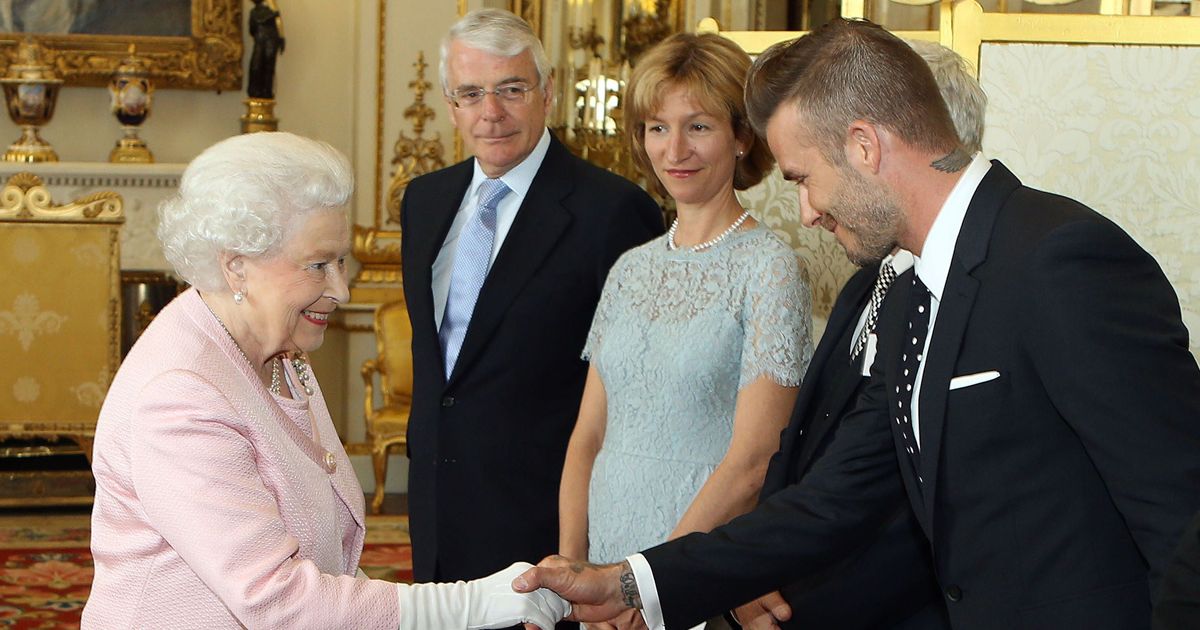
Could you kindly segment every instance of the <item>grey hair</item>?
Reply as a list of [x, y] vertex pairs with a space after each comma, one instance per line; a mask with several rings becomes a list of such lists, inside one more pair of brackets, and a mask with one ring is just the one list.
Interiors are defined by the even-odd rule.
[[485, 8], [472, 11], [454, 23], [441, 41], [439, 71], [443, 94], [449, 95], [448, 59], [451, 42], [458, 41], [471, 48], [502, 57], [511, 57], [519, 55], [527, 50], [531, 52], [538, 73], [539, 85], [544, 91], [550, 78], [550, 64], [541, 42], [528, 23], [509, 11]]
[[234, 136], [214, 144], [192, 160], [183, 174], [178, 193], [160, 204], [157, 234], [165, 256], [183, 280], [203, 291], [220, 291], [227, 288], [221, 266], [221, 255], [225, 252], [253, 257], [271, 254], [280, 246], [295, 220], [313, 210], [343, 207], [350, 199], [354, 186], [352, 169], [346, 157], [326, 143], [283, 132], [265, 132]]
[[948, 110], [959, 138], [965, 149], [970, 153], [981, 151], [985, 124], [987, 97], [965, 59], [952, 50], [938, 43], [921, 40], [905, 40], [924, 59], [929, 66]]

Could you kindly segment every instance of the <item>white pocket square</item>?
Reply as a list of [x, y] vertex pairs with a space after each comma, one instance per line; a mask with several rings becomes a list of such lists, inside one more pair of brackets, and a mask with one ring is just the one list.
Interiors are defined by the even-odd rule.
[[949, 385], [949, 391], [972, 386], [993, 380], [1000, 376], [1000, 372], [992, 370], [983, 372], [959, 376], [952, 378]]

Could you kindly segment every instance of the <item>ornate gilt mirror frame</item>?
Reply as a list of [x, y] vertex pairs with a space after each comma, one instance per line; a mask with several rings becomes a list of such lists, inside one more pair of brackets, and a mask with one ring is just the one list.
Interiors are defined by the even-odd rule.
[[105, 86], [123, 57], [129, 56], [129, 44], [136, 44], [138, 55], [150, 62], [152, 78], [158, 87], [212, 90], [237, 90], [241, 88], [242, 70], [242, 0], [191, 0], [191, 36], [168, 36], [0, 33], [0, 55], [5, 71], [16, 59], [18, 43], [26, 37], [31, 37], [45, 48], [57, 74], [69, 85]]

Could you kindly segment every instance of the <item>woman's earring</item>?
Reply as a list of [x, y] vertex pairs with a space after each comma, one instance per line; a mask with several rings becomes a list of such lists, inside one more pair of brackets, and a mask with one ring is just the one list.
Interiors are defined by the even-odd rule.
[[244, 294], [240, 291], [234, 292], [233, 298], [234, 302], [239, 305], [243, 303], [244, 299]]
[[738, 151], [736, 155], [736, 158], [740, 159], [744, 156], [744, 152], [742, 151]]

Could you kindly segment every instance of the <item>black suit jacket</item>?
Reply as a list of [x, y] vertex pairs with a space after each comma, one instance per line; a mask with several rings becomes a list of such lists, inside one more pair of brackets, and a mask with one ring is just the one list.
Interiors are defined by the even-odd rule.
[[[836, 565], [782, 589], [782, 594], [792, 607], [792, 620], [780, 624], [785, 628], [872, 630], [891, 628], [937, 630], [949, 627], [933, 574], [929, 547], [910, 507], [901, 504], [879, 532], [865, 541], [861, 548]], [[851, 410], [868, 379], [861, 375], [865, 352], [852, 362], [848, 351], [863, 310], [868, 306], [879, 265], [870, 265], [854, 274], [839, 293], [798, 395], [789, 426], [782, 432], [780, 450], [771, 459], [760, 500], [764, 500], [790, 485], [798, 482], [829, 446], [840, 418]]]
[[414, 394], [408, 434], [410, 527], [415, 578], [419, 581], [469, 579], [487, 575], [518, 560], [535, 562], [558, 549], [558, 488], [566, 446], [576, 418], [587, 367], [580, 355], [608, 270], [622, 252], [663, 232], [660, 209], [643, 191], [630, 182], [578, 159], [554, 138], [483, 285], [453, 372], [447, 382], [434, 314], [430, 272], [473, 175], [473, 159], [416, 179], [409, 184], [401, 207], [403, 282], [413, 330]]
[[[1110, 221], [1070, 199], [1028, 189], [997, 161], [974, 193], [958, 238], [925, 363], [920, 405], [922, 488], [908, 466], [899, 466], [900, 435], [889, 415], [889, 395], [895, 397], [912, 272], [900, 277], [880, 315], [880, 347], [871, 380], [855, 411], [840, 422], [834, 441], [801, 482], [777, 494], [759, 508], [706, 536], [693, 535], [647, 551], [669, 627], [682, 627], [787, 581], [824, 568], [856, 547], [902, 501], [909, 501], [933, 549], [934, 566], [955, 629], [1149, 629], [1152, 589], [1187, 521], [1200, 507], [1200, 372], [1191, 354], [1176, 295], [1153, 258]], [[950, 391], [951, 378], [993, 370], [1001, 374], [995, 380]]]
[[1154, 610], [1154, 630], [1193, 630], [1200, 627], [1200, 513], [1197, 513], [1187, 528], [1165, 573]]

